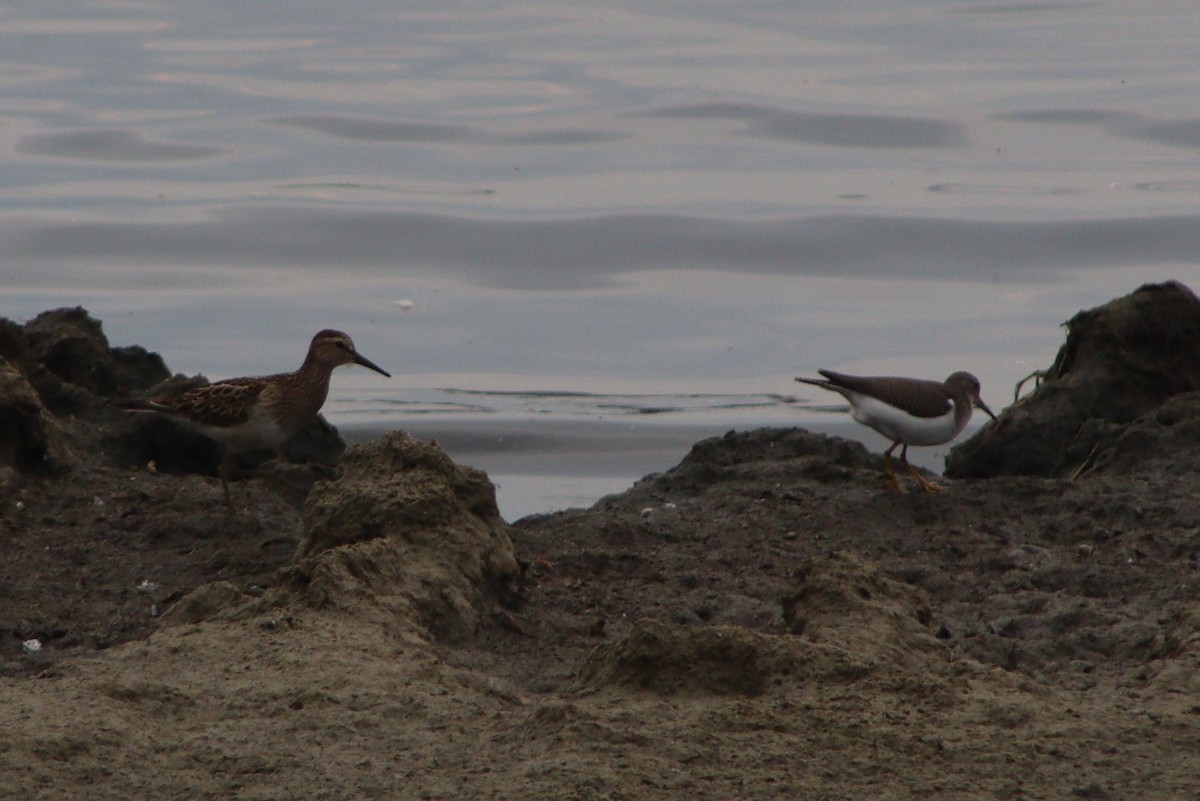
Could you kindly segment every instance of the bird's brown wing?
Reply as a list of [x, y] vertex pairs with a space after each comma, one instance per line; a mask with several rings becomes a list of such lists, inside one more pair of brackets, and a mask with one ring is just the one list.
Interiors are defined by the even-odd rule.
[[[833, 384], [874, 398], [907, 411], [914, 416], [924, 418], [934, 418], [947, 414], [953, 407], [950, 397], [941, 383], [934, 381], [917, 381], [885, 376], [871, 377], [853, 376], [826, 370], [818, 371]], [[913, 391], [919, 387], [921, 391]]]
[[248, 419], [256, 401], [268, 384], [260, 378], [239, 378], [221, 381], [176, 395], [159, 396], [151, 399], [151, 404], [157, 410], [181, 417], [201, 425], [216, 426], [228, 426], [243, 422]]

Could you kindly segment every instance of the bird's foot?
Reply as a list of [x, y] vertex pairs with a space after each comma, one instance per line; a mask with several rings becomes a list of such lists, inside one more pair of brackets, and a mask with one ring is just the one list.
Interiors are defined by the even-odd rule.
[[237, 514], [227, 477], [224, 475], [221, 476], [226, 512], [227, 516], [233, 517]]
[[914, 467], [906, 461], [905, 464], [911, 474], [918, 483], [923, 491], [928, 494], [932, 494], [943, 491], [944, 487], [928, 480]]
[[276, 473], [268, 471], [254, 471], [255, 476], [275, 485], [279, 489], [285, 492], [293, 492], [303, 496], [307, 494], [311, 488], [311, 484], [304, 484], [290, 480]]
[[922, 477], [918, 477], [918, 482], [925, 493], [929, 494], [933, 494], [941, 492], [945, 490], [945, 487], [936, 483], [930, 482]]

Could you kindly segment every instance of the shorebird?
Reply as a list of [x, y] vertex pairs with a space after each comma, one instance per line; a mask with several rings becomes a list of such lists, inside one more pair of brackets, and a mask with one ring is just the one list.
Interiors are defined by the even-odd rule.
[[907, 492], [899, 483], [891, 462], [891, 453], [901, 445], [900, 460], [927, 493], [938, 491], [941, 487], [925, 479], [907, 460], [907, 447], [935, 445], [951, 441], [961, 432], [971, 417], [973, 407], [977, 406], [995, 420], [995, 416], [981, 398], [979, 380], [972, 374], [960, 371], [952, 374], [943, 382], [901, 377], [865, 377], [848, 375], [826, 370], [818, 370], [824, 379], [796, 377], [797, 381], [813, 385], [841, 394], [850, 402], [852, 418], [892, 440], [891, 446], [883, 453], [889, 488], [901, 493]]
[[243, 377], [227, 379], [175, 395], [161, 395], [146, 399], [121, 399], [117, 404], [132, 411], [157, 413], [170, 418], [224, 445], [226, 449], [218, 470], [228, 511], [234, 512], [229, 485], [229, 475], [237, 453], [265, 449], [276, 450], [315, 418], [326, 400], [332, 371], [339, 366], [352, 363], [362, 365], [390, 378], [390, 374], [356, 351], [353, 341], [343, 332], [325, 329], [313, 337], [303, 364], [296, 371], [257, 377]]

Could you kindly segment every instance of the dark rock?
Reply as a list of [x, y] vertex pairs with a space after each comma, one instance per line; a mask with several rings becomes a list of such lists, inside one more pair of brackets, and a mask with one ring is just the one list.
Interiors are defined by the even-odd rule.
[[1138, 476], [1146, 478], [1168, 480], [1186, 473], [1200, 473], [1200, 392], [1190, 392], [1173, 397], [1157, 408], [1128, 424], [1122, 425], [1089, 420], [1088, 438], [1095, 443], [1091, 459], [1084, 463], [1080, 472]]
[[281, 454], [288, 462], [317, 464], [331, 467], [336, 465], [347, 447], [334, 426], [326, 421], [324, 417], [319, 416], [281, 447]]
[[1088, 467], [1105, 441], [1111, 439], [1114, 425], [1126, 424], [1158, 408], [1174, 395], [1200, 390], [1200, 301], [1192, 291], [1178, 282], [1145, 285], [1129, 295], [1076, 315], [1067, 324], [1068, 338], [1035, 392], [1002, 412], [999, 421], [952, 450], [947, 460], [946, 475], [955, 478], [1006, 475], [1071, 476]]
[[119, 391], [125, 393], [147, 390], [169, 379], [171, 374], [160, 355], [137, 345], [112, 348], [111, 353], [115, 368]]
[[695, 444], [679, 465], [647, 482], [662, 492], [697, 490], [735, 478], [739, 474], [764, 469], [764, 463], [788, 474], [779, 478], [806, 478], [825, 482], [846, 480], [852, 468], [877, 468], [878, 457], [872, 455], [859, 443], [815, 433], [799, 428], [764, 428], [746, 432], [729, 432], [724, 436], [705, 439]]
[[0, 318], [0, 361], [7, 361], [28, 377], [33, 372], [33, 362], [29, 349], [28, 340], [23, 327], [16, 323], [5, 318]]
[[[62, 381], [85, 389], [96, 395], [107, 396], [113, 394], [119, 386], [118, 373], [108, 342], [103, 332], [101, 323], [93, 318], [81, 307], [60, 309], [44, 312], [25, 326], [30, 352], [33, 359], [50, 373]], [[42, 395], [49, 405], [58, 398]]]

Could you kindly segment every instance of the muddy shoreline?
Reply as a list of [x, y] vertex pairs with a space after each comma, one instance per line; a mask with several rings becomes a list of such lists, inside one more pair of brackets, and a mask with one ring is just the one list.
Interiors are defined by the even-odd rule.
[[14, 798], [864, 798], [1191, 798], [1200, 768], [1200, 335], [1200, 303], [1185, 286], [1153, 285], [1072, 318], [1063, 350], [1036, 390], [951, 454], [945, 493], [896, 495], [883, 490], [879, 455], [849, 441], [792, 428], [737, 432], [696, 443], [679, 465], [591, 506], [504, 522], [486, 475], [399, 431], [345, 450], [331, 427], [319, 425], [275, 468], [310, 491], [286, 498], [262, 480], [238, 483], [239, 515], [224, 514], [213, 452], [167, 428], [119, 415], [106, 398], [173, 379], [159, 358], [140, 348], [112, 349], [86, 311], [61, 311], [24, 325], [0, 323], [0, 455], [0, 772]]

